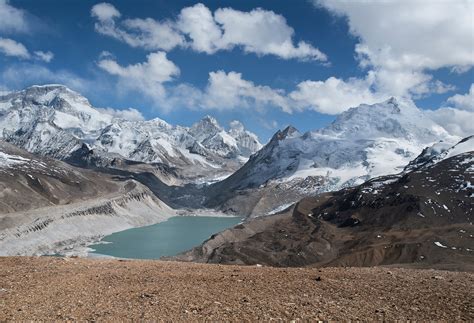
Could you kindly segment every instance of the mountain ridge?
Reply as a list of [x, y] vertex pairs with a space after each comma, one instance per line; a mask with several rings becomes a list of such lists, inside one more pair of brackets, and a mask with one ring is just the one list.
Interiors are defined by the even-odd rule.
[[[214, 207], [225, 205], [234, 198], [236, 191], [254, 192], [258, 188], [264, 189], [268, 186], [268, 191], [280, 198], [272, 199], [284, 205], [293, 201], [293, 195], [288, 192], [294, 190], [299, 192], [302, 196], [336, 190], [360, 184], [368, 179], [383, 175], [397, 173], [403, 170], [409, 162], [421, 153], [424, 148], [442, 140], [451, 145], [462, 138], [451, 135], [443, 128], [429, 118], [409, 100], [391, 98], [383, 102], [371, 105], [362, 104], [343, 113], [326, 127], [302, 134], [295, 128], [291, 126], [277, 132], [265, 146], [251, 157], [247, 163], [229, 177], [211, 187], [208, 205]], [[265, 209], [258, 212], [266, 213]]]
[[358, 266], [369, 266], [392, 265], [419, 268], [435, 268], [455, 270], [473, 270], [474, 251], [471, 241], [474, 234], [472, 226], [474, 189], [472, 185], [474, 173], [474, 137], [470, 136], [452, 146], [429, 161], [398, 174], [377, 177], [360, 185], [305, 198], [273, 215], [256, 218], [212, 236], [201, 245], [171, 259], [177, 260], [210, 263], [282, 266]]
[[216, 120], [207, 116], [190, 127], [173, 126], [158, 118], [132, 121], [116, 117], [93, 107], [86, 98], [62, 85], [52, 85], [32, 86], [23, 90], [9, 93], [0, 97], [0, 137], [31, 152], [64, 160], [69, 158], [73, 152], [81, 148], [83, 143], [103, 154], [105, 159], [116, 153], [122, 158], [145, 163], [162, 163], [180, 168], [194, 166], [196, 174], [209, 175], [213, 168], [220, 167], [229, 174], [261, 147], [258, 137], [241, 126], [226, 130], [218, 124]]

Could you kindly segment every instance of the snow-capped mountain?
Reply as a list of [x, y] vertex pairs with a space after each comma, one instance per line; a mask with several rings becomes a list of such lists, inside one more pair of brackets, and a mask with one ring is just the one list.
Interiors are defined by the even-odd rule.
[[[24, 90], [0, 96], [0, 137], [28, 151], [61, 159], [67, 159], [85, 143], [90, 148], [102, 154], [117, 156], [139, 162], [156, 163], [163, 163], [173, 167], [182, 167], [192, 165], [203, 168], [229, 167], [230, 172], [247, 160], [249, 156], [261, 148], [257, 136], [245, 130], [241, 124], [236, 121], [228, 132], [218, 124], [216, 120], [208, 116], [190, 127], [173, 126], [158, 118], [146, 121], [129, 121], [116, 118], [93, 107], [85, 97], [61, 85], [47, 85], [43, 86], [33, 86]], [[197, 176], [200, 171], [196, 169]]]
[[471, 136], [439, 153], [433, 155], [431, 161], [403, 173], [374, 178], [360, 185], [299, 200], [275, 216], [252, 219], [234, 228], [215, 234], [201, 245], [174, 258], [182, 260], [212, 263], [283, 266], [355, 266], [406, 265], [419, 267], [460, 268], [471, 270], [474, 259], [472, 241], [474, 234], [473, 222], [474, 174], [474, 138]]
[[[424, 148], [442, 140], [449, 145], [459, 142], [460, 138], [449, 134], [446, 130], [431, 120], [409, 100], [391, 98], [384, 102], [372, 105], [360, 105], [343, 113], [332, 123], [324, 128], [302, 134], [292, 126], [276, 133], [267, 145], [256, 154], [239, 170], [221, 183], [215, 184], [214, 190], [222, 195], [223, 190], [235, 190], [263, 188], [268, 186], [274, 196], [280, 194], [273, 189], [280, 187], [282, 197], [277, 200], [282, 204], [287, 203], [285, 196], [293, 197], [289, 192], [295, 188], [303, 194], [315, 194], [321, 192], [336, 190], [345, 187], [357, 185], [373, 177], [401, 172], [407, 164], [421, 153]], [[218, 203], [223, 202], [218, 198]]]
[[436, 143], [431, 146], [427, 147], [421, 152], [419, 156], [412, 161], [405, 167], [405, 171], [407, 171], [422, 167], [426, 167], [428, 165], [432, 165], [440, 161], [453, 156], [467, 152], [474, 151], [474, 135], [472, 135], [463, 139], [454, 146], [448, 142], [442, 141]]
[[211, 164], [220, 158], [245, 160], [253, 153], [260, 149], [261, 145], [255, 135], [242, 128], [237, 131], [233, 128], [229, 131], [223, 129], [214, 118], [207, 116], [189, 128], [180, 126], [173, 126], [160, 119], [155, 119], [147, 121], [116, 121], [104, 128], [95, 142], [97, 146], [111, 153], [116, 153], [129, 159], [146, 162], [161, 162], [171, 164], [177, 159], [183, 161], [193, 161], [205, 164]]

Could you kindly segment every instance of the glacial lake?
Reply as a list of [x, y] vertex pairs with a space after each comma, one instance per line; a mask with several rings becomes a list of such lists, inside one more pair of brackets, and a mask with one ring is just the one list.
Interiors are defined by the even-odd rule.
[[197, 246], [214, 234], [236, 225], [243, 220], [239, 217], [221, 217], [199, 216], [179, 216], [168, 219], [167, 221], [144, 227], [130, 229], [112, 234], [104, 237], [101, 242], [109, 242], [92, 245], [89, 248], [95, 249], [94, 254], [98, 254], [112, 256], [122, 258], [147, 259], [157, 259], [163, 256], [173, 256]]

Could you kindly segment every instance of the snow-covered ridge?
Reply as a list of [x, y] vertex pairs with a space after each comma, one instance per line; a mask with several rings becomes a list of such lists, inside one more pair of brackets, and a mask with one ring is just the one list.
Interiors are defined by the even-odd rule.
[[211, 167], [222, 163], [222, 159], [234, 160], [239, 164], [261, 148], [257, 136], [243, 128], [242, 124], [234, 122], [230, 130], [226, 130], [220, 126], [214, 118], [208, 116], [190, 127], [173, 126], [158, 118], [145, 121], [129, 121], [117, 118], [93, 107], [86, 98], [62, 85], [53, 85], [33, 86], [21, 91], [0, 95], [0, 137], [32, 152], [57, 158], [65, 159], [86, 142], [92, 149], [97, 148], [106, 153], [118, 154], [127, 159], [144, 162], [162, 162], [172, 166], [197, 164]]
[[424, 148], [443, 140], [446, 145], [451, 146], [462, 138], [451, 135], [443, 128], [429, 118], [409, 100], [391, 98], [387, 101], [372, 105], [362, 104], [343, 113], [331, 124], [321, 129], [301, 134], [295, 129], [291, 127], [277, 133], [265, 147], [250, 159], [243, 169], [227, 179], [228, 183], [233, 180], [237, 188], [254, 187], [265, 185], [270, 181], [283, 182], [310, 177], [319, 178], [323, 184], [316, 191], [331, 191], [343, 187], [356, 185], [374, 177], [401, 172], [407, 164], [421, 153]]
[[458, 143], [449, 149], [439, 154], [439, 156], [435, 159], [440, 160], [444, 160], [449, 158], [455, 156], [469, 152], [473, 152], [474, 150], [474, 135], [473, 135], [462, 140]]
[[25, 163], [29, 162], [29, 159], [21, 157], [22, 156], [13, 155], [0, 151], [0, 169], [5, 168], [7, 168], [21, 164], [25, 164]]

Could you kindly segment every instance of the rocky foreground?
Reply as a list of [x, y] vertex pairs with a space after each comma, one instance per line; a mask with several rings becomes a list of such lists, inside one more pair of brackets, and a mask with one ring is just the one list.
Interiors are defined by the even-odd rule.
[[348, 319], [393, 320], [474, 320], [474, 273], [391, 268], [387, 267], [355, 268], [279, 268], [252, 266], [231, 266], [155, 261], [94, 260], [88, 259], [43, 257], [39, 258], [17, 257], [0, 257], [0, 321], [11, 320], [115, 320], [120, 319], [205, 320], [268, 320], [272, 319], [291, 320], [303, 319], [312, 320]]

